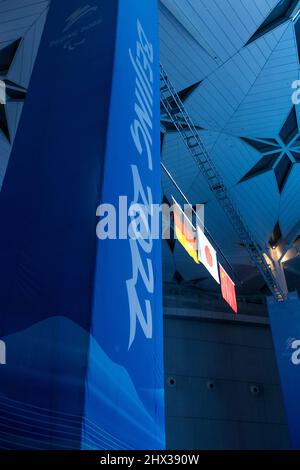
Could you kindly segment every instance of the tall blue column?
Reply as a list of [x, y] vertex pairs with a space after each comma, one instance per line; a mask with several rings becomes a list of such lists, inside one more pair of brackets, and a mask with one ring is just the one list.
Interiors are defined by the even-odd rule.
[[155, 0], [115, 0], [111, 1], [89, 0], [88, 5], [80, 0], [52, 0], [23, 112], [0, 197], [0, 339], [5, 341], [7, 364], [0, 366], [0, 447], [45, 449], [62, 448], [164, 448], [162, 328], [160, 244], [158, 240], [98, 240], [96, 236], [96, 209], [100, 202], [117, 203], [119, 196], [127, 196], [130, 204], [140, 200], [144, 189], [156, 203], [160, 201], [159, 151], [159, 92], [157, 4]]

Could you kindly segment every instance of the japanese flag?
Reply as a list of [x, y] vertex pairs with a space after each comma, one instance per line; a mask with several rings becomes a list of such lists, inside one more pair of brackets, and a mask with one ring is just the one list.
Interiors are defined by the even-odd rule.
[[216, 282], [220, 284], [218, 266], [217, 255], [215, 250], [201, 229], [197, 226], [197, 235], [198, 257], [199, 261], [203, 264], [213, 277], [216, 281]]

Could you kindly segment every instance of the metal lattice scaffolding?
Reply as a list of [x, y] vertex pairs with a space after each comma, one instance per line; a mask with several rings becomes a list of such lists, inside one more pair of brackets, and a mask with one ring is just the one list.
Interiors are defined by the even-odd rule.
[[284, 300], [286, 295], [276, 278], [272, 270], [272, 266], [268, 262], [265, 257], [261, 248], [245, 222], [234, 202], [226, 186], [222, 177], [216, 167], [204, 145], [192, 120], [186, 110], [176, 91], [170, 81], [163, 67], [160, 65], [160, 79], [161, 105], [170, 121], [174, 124], [197, 165], [201, 171], [212, 192], [228, 217], [239, 238], [247, 250], [251, 258], [258, 268], [271, 292], [278, 301]]

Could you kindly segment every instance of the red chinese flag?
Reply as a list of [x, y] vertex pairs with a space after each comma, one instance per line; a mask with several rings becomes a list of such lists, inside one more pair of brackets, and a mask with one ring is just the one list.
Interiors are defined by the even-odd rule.
[[221, 289], [223, 298], [230, 306], [235, 313], [237, 313], [238, 312], [236, 295], [235, 289], [235, 285], [222, 266], [219, 263], [220, 273]]

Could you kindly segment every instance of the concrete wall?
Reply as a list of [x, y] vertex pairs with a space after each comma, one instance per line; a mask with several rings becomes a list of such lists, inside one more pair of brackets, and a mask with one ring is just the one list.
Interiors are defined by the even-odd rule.
[[[200, 318], [185, 318], [169, 316], [173, 309], [169, 308], [165, 323], [165, 358], [167, 443], [168, 449], [289, 449], [289, 440], [286, 419], [272, 344], [271, 334], [268, 325], [252, 324]], [[251, 385], [259, 388], [259, 394], [251, 393]], [[209, 389], [209, 383], [213, 384], [213, 389]]]

